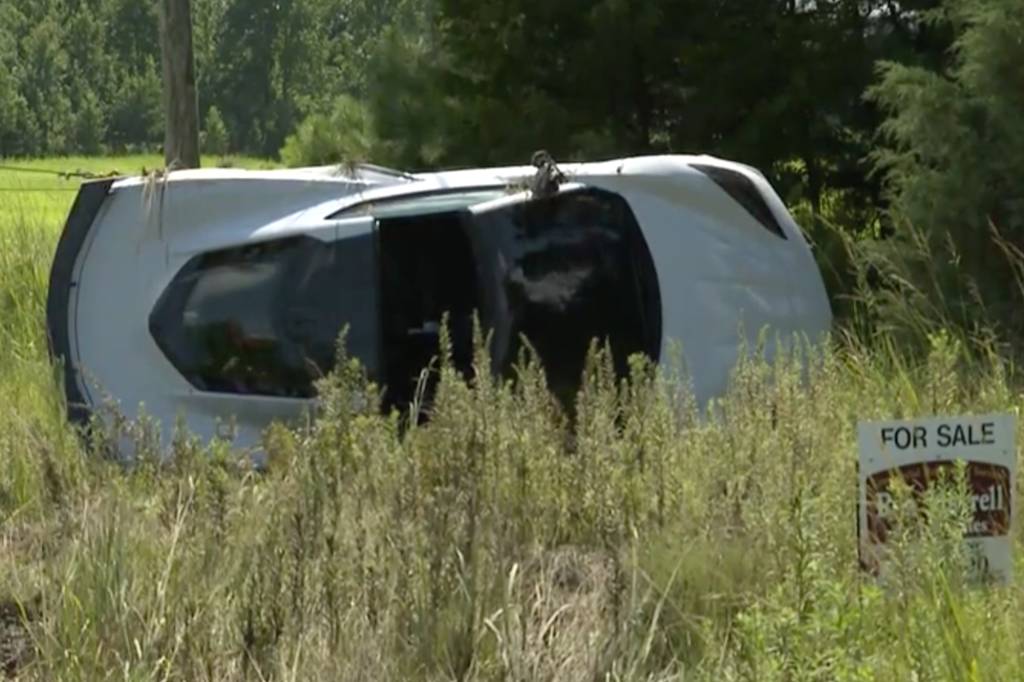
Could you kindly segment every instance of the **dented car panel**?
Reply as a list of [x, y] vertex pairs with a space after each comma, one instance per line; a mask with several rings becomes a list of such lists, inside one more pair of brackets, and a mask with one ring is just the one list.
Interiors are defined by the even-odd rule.
[[108, 397], [128, 416], [143, 405], [169, 435], [179, 415], [199, 437], [231, 436], [239, 446], [254, 446], [269, 421], [296, 418], [309, 406], [313, 380], [330, 369], [330, 335], [347, 323], [351, 351], [389, 391], [389, 405], [400, 406], [434, 350], [441, 311], [450, 312], [453, 332], [462, 349], [475, 312], [493, 332], [494, 369], [506, 371], [526, 337], [545, 360], [552, 389], [571, 402], [587, 335], [609, 338], [618, 366], [630, 352], [643, 352], [658, 361], [678, 341], [698, 400], [722, 394], [742, 344], [766, 328], [773, 334], [819, 336], [830, 328], [831, 313], [821, 276], [801, 231], [763, 175], [748, 167], [705, 156], [660, 156], [560, 166], [563, 181], [547, 196], [529, 190], [534, 166], [408, 174], [373, 168], [264, 171], [212, 170], [175, 171], [162, 181], [134, 178], [83, 184], [59, 244], [51, 273], [47, 320], [52, 352], [63, 364], [70, 418], [81, 422]]

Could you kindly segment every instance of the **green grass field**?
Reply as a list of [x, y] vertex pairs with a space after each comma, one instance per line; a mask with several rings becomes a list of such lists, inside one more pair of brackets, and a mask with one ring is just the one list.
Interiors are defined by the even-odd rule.
[[[130, 471], [91, 453], [67, 427], [44, 342], [43, 313], [51, 254], [76, 182], [0, 171], [0, 392], [6, 407], [0, 417], [0, 669], [28, 680], [889, 680], [1024, 680], [1024, 585], [976, 587], [966, 581], [956, 515], [935, 514], [917, 536], [895, 544], [892, 579], [882, 586], [858, 571], [856, 542], [856, 420], [1018, 409], [1022, 399], [1006, 365], [936, 335], [929, 357], [916, 363], [890, 348], [865, 349], [844, 341], [814, 354], [806, 382], [793, 362], [743, 365], [714, 420], [702, 420], [671, 374], [637, 366], [633, 382], [617, 387], [600, 356], [590, 366], [572, 427], [553, 408], [537, 367], [526, 366], [515, 387], [482, 381], [469, 388], [446, 370], [430, 425], [406, 431], [373, 410], [353, 412], [352, 389], [373, 393], [349, 364], [324, 384], [322, 415], [308, 429], [273, 428], [265, 437], [270, 469], [257, 474], [238, 465], [221, 443], [205, 449], [182, 435], [171, 463], [157, 463], [145, 421], [127, 428], [143, 456]], [[154, 158], [26, 161], [27, 166], [131, 172], [160, 165]]]

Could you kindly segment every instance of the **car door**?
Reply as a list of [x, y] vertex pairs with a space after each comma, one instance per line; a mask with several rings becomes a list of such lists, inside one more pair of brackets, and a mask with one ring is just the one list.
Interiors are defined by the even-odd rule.
[[643, 354], [657, 362], [661, 345], [661, 307], [657, 276], [644, 237], [628, 203], [619, 194], [576, 183], [566, 183], [554, 194], [537, 197], [526, 193], [470, 207], [472, 230], [487, 323], [493, 331], [492, 356], [497, 371], [508, 374], [527, 345], [535, 351], [545, 367], [549, 388], [568, 409], [573, 404], [591, 342], [608, 343], [616, 370], [622, 376], [628, 373], [628, 359], [632, 354]]

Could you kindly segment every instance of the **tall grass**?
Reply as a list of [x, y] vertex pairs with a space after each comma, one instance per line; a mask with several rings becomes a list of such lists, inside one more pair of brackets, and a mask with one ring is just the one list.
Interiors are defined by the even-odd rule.
[[[629, 381], [616, 381], [606, 354], [593, 350], [572, 422], [561, 415], [536, 362], [524, 356], [515, 382], [498, 382], [482, 371], [467, 384], [442, 357], [439, 389], [427, 424], [406, 428], [398, 415], [380, 416], [376, 389], [343, 353], [336, 372], [321, 383], [322, 403], [308, 424], [271, 427], [264, 437], [269, 466], [258, 473], [238, 462], [223, 443], [205, 445], [176, 433], [173, 459], [160, 460], [144, 424], [133, 426], [140, 462], [127, 469], [88, 452], [67, 426], [39, 338], [52, 229], [8, 219], [1, 232], [0, 298], [16, 302], [3, 309], [0, 387], [10, 406], [0, 414], [0, 605], [0, 665], [26, 679], [227, 680], [405, 679], [460, 680], [1024, 680], [1020, 650], [1024, 588], [969, 585], [957, 550], [961, 518], [954, 507], [895, 550], [893, 579], [881, 585], [860, 572], [856, 556], [856, 420], [1016, 409], [1021, 400], [999, 355], [976, 353], [952, 335], [932, 334], [928, 353], [919, 360], [883, 346], [842, 342], [828, 348], [800, 348], [772, 364], [744, 361], [710, 419], [690, 398], [672, 362], [655, 369], [636, 359]], [[479, 339], [478, 366], [487, 365]]]

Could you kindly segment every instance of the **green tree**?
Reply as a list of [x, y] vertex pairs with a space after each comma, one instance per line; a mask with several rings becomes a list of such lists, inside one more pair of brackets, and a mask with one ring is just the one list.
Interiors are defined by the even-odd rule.
[[329, 114], [313, 114], [302, 123], [294, 134], [288, 137], [281, 151], [281, 159], [291, 167], [351, 163], [349, 162], [387, 161], [374, 154], [379, 143], [370, 114], [365, 106], [350, 96], [340, 96]]
[[106, 135], [106, 112], [94, 91], [88, 89], [81, 97], [75, 114], [74, 149], [78, 152], [88, 154], [100, 154], [104, 151]]
[[0, 158], [30, 153], [39, 133], [30, 115], [27, 102], [20, 91], [22, 72], [18, 52], [17, 38], [14, 29], [25, 19], [13, 5], [0, 3]]
[[99, 154], [105, 146], [117, 65], [108, 43], [111, 5], [108, 0], [79, 0], [77, 6], [72, 1], [62, 12], [69, 14], [62, 24], [64, 35], [64, 48], [67, 54], [66, 86], [73, 113], [74, 123], [68, 142], [68, 150], [89, 154]]
[[162, 83], [156, 3], [127, 0], [108, 0], [111, 4], [108, 10], [109, 22], [107, 30], [110, 54], [117, 66], [113, 77], [108, 142], [118, 150], [154, 149], [163, 140], [163, 118], [161, 98]]
[[[459, 123], [469, 124], [466, 100], [448, 97], [441, 84], [438, 54], [432, 41], [414, 38], [394, 27], [382, 33], [366, 68], [367, 78], [379, 86], [369, 90], [366, 99], [378, 140], [374, 150], [382, 162], [411, 169], [423, 169], [458, 161], [452, 150], [457, 150], [463, 132], [458, 129]], [[475, 159], [469, 154], [463, 155], [467, 163], [481, 163], [479, 159], [488, 157], [485, 149]]]
[[119, 75], [111, 109], [108, 138], [111, 145], [120, 150], [144, 149], [155, 148], [163, 138], [163, 117], [161, 99], [162, 84], [158, 69], [159, 61], [147, 56], [140, 64], [127, 68]]
[[888, 116], [881, 128], [884, 144], [874, 155], [877, 166], [884, 174], [897, 232], [872, 250], [873, 264], [902, 284], [898, 300], [940, 306], [944, 320], [957, 322], [970, 329], [994, 322], [1005, 331], [1024, 332], [1024, 321], [1018, 313], [1023, 301], [1020, 288], [1020, 249], [1024, 247], [1024, 192], [1019, 181], [1024, 172], [1024, 72], [1024, 5], [1017, 0], [949, 0], [927, 20], [951, 27], [956, 36], [951, 66], [938, 70], [892, 62], [879, 65], [879, 81], [868, 93]]
[[226, 0], [192, 0], [193, 38], [196, 72], [196, 84], [200, 110], [205, 111], [218, 100], [216, 86], [221, 66], [218, 62], [218, 52], [223, 30], [224, 17], [228, 4]]
[[658, 152], [708, 152], [748, 161], [780, 181], [782, 167], [802, 169], [795, 180], [816, 210], [825, 187], [837, 181], [863, 186], [869, 168], [857, 162], [867, 151], [873, 121], [861, 96], [870, 81], [876, 44], [868, 40], [876, 4], [850, 0], [824, 0], [814, 3], [774, 0], [727, 3], [699, 0], [655, 3], [638, 0], [576, 0], [554, 3], [531, 0], [504, 0], [483, 3], [466, 0], [440, 0], [440, 78], [443, 96], [458, 103], [462, 110], [447, 134], [453, 162], [468, 162], [470, 155], [485, 162], [523, 161], [532, 150], [543, 146], [562, 158]]
[[37, 121], [39, 130], [38, 151], [45, 153], [64, 153], [70, 150], [73, 136], [74, 118], [67, 85], [68, 65], [68, 55], [63, 44], [63, 34], [61, 26], [55, 16], [45, 16], [42, 20], [29, 29], [21, 44], [23, 70], [21, 90], [33, 118]]
[[217, 68], [215, 73], [208, 70], [204, 80], [217, 94], [212, 100], [222, 112], [234, 137], [233, 144], [238, 148], [265, 155], [276, 154], [285, 138], [305, 115], [336, 94], [330, 90], [331, 36], [325, 32], [332, 3], [324, 0], [231, 0], [224, 9], [222, 26], [216, 42]]
[[382, 51], [392, 50], [397, 47], [393, 42], [396, 38], [408, 46], [416, 45], [427, 51], [436, 52], [437, 45], [433, 23], [436, 13], [435, 0], [335, 0], [329, 4], [324, 21], [325, 33], [330, 36], [335, 51], [331, 55], [333, 86], [341, 92], [362, 99], [380, 90], [379, 74], [373, 74], [374, 64], [380, 59]]
[[205, 118], [203, 134], [204, 132], [203, 149], [204, 153], [222, 156], [228, 153], [229, 149], [229, 133], [220, 112], [216, 106], [211, 106]]

